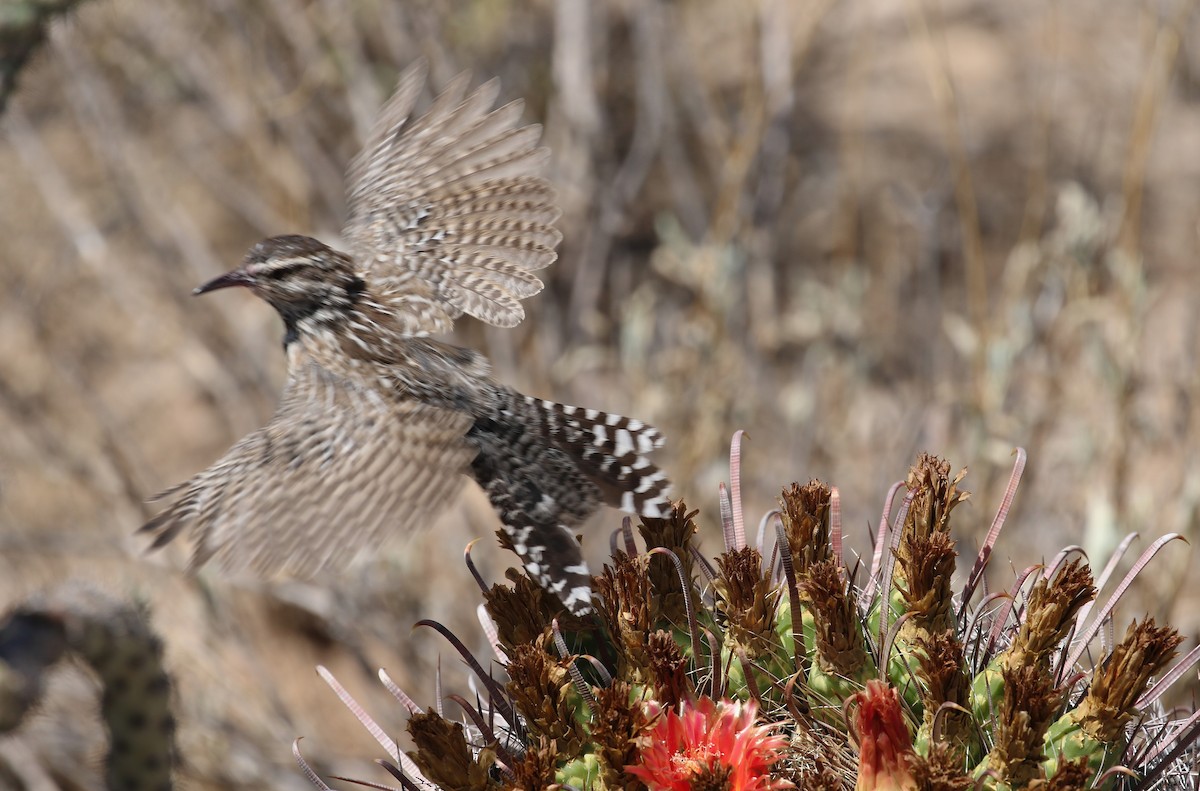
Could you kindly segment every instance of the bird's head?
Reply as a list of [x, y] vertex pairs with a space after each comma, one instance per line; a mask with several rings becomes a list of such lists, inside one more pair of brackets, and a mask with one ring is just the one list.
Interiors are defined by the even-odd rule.
[[200, 286], [192, 292], [197, 295], [223, 288], [238, 286], [247, 287], [277, 310], [291, 331], [305, 322], [319, 323], [336, 320], [352, 307], [364, 287], [364, 281], [356, 274], [351, 258], [310, 237], [290, 235], [268, 238], [258, 243], [249, 250], [239, 267]]

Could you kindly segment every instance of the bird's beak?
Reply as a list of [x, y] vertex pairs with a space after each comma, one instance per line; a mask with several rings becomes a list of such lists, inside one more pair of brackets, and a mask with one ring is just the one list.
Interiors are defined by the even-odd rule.
[[249, 286], [252, 282], [252, 277], [242, 269], [236, 269], [211, 280], [193, 290], [193, 295], [201, 295], [219, 289], [238, 286]]

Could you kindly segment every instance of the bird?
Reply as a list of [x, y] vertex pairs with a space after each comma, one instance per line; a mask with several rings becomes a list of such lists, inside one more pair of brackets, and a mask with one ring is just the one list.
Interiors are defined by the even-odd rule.
[[156, 550], [185, 533], [192, 546], [190, 570], [212, 561], [227, 569], [312, 576], [375, 546], [391, 532], [407, 533], [430, 522], [456, 498], [464, 475], [483, 488], [528, 576], [579, 616], [591, 611], [590, 576], [574, 529], [604, 504], [643, 516], [666, 517], [670, 508], [670, 479], [647, 456], [665, 443], [660, 431], [636, 419], [523, 395], [493, 378], [488, 360], [480, 353], [438, 339], [464, 314], [501, 329], [516, 326], [525, 316], [521, 301], [544, 289], [535, 272], [555, 262], [560, 238], [556, 192], [541, 172], [549, 156], [538, 125], [520, 125], [520, 100], [495, 108], [500, 85], [494, 78], [468, 93], [469, 74], [454, 78], [421, 116], [413, 113], [426, 83], [426, 66], [419, 62], [405, 70], [347, 172], [347, 217], [342, 234], [348, 253], [301, 234], [274, 236], [254, 244], [238, 267], [194, 289], [197, 295], [232, 287], [244, 287], [273, 307], [283, 320], [287, 376], [278, 407], [267, 424], [244, 437], [208, 468], [155, 497], [163, 509], [140, 528]]

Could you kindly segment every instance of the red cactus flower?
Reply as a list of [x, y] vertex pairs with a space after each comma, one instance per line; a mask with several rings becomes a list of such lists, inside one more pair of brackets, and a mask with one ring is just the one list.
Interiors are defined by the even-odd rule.
[[[770, 777], [771, 766], [781, 758], [787, 738], [772, 732], [773, 725], [755, 726], [756, 703], [715, 702], [705, 697], [694, 704], [686, 701], [680, 705], [680, 713], [668, 710], [650, 731], [641, 750], [639, 765], [626, 766], [626, 771], [643, 781], [651, 791], [688, 791], [699, 788], [733, 791], [774, 791], [793, 787], [790, 782]], [[658, 704], [651, 702], [647, 706], [647, 715], [653, 719], [662, 713]]]
[[884, 681], [872, 680], [867, 682], [865, 689], [854, 696], [858, 706], [855, 721], [860, 748], [859, 767], [856, 791], [916, 791], [917, 785], [911, 771], [911, 762], [915, 757], [911, 735], [904, 720], [898, 693]]

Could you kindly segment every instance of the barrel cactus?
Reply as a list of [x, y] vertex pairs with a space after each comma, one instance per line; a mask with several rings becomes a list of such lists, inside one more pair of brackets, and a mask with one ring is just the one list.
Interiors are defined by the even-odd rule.
[[[1196, 664], [1200, 651], [1178, 659], [1179, 633], [1148, 618], [1130, 625], [1120, 640], [1098, 640], [1128, 584], [1174, 535], [1157, 540], [1104, 600], [1114, 562], [1097, 581], [1079, 548], [1067, 548], [1047, 563], [1022, 570], [1009, 590], [986, 596], [983, 580], [1025, 465], [1022, 450], [988, 535], [957, 590], [953, 585], [959, 552], [952, 532], [955, 509], [969, 496], [946, 461], [924, 453], [888, 495], [869, 567], [843, 556], [838, 491], [818, 481], [785, 487], [776, 508], [759, 521], [756, 539], [748, 542], [739, 494], [740, 434], [731, 453], [732, 488], [720, 487], [724, 551], [712, 561], [696, 545], [696, 513], [678, 501], [667, 519], [642, 519], [636, 528], [628, 517], [613, 536], [611, 560], [594, 579], [597, 611], [581, 620], [515, 570], [504, 585], [482, 586], [481, 621], [509, 681], [501, 683], [444, 630], [475, 671], [481, 694], [475, 705], [457, 698], [465, 714], [460, 722], [419, 707], [382, 673], [385, 685], [410, 712], [409, 731], [417, 748], [405, 755], [328, 673], [322, 673], [390, 755], [379, 762], [401, 788], [488, 789], [854, 789], [858, 790], [1194, 788], [1197, 763], [1197, 715], [1165, 710], [1162, 694]], [[328, 789], [296, 749], [297, 760], [315, 786]]]

